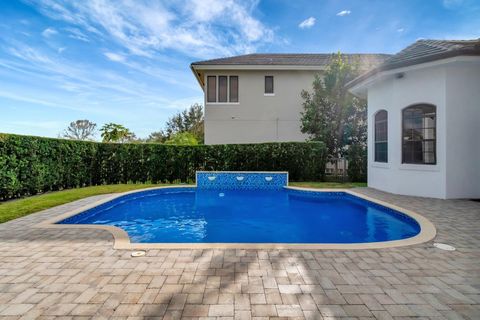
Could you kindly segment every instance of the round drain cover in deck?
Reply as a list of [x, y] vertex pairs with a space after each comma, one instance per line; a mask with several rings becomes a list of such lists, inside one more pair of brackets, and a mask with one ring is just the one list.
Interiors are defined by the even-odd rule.
[[435, 243], [432, 245], [437, 248], [442, 250], [451, 251], [455, 251], [456, 249], [456, 248], [450, 245], [442, 243]]
[[131, 257], [140, 257], [145, 256], [146, 252], [144, 251], [135, 251], [131, 253]]

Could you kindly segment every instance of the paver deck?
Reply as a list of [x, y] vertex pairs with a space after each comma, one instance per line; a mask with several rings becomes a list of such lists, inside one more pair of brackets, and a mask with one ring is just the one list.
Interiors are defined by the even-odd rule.
[[0, 225], [0, 319], [100, 318], [133, 319], [143, 317], [165, 319], [266, 319], [270, 318], [311, 319], [480, 319], [480, 202], [461, 200], [437, 200], [393, 195], [360, 187], [357, 191], [422, 214], [435, 224], [438, 233], [435, 241], [454, 245], [458, 250], [449, 253], [432, 247], [433, 242], [407, 247], [358, 251], [319, 250], [148, 250], [146, 257], [132, 258], [128, 250], [113, 250], [113, 238], [108, 231], [85, 229], [43, 229], [34, 227], [39, 222], [109, 196], [107, 195], [92, 197], [54, 208]]

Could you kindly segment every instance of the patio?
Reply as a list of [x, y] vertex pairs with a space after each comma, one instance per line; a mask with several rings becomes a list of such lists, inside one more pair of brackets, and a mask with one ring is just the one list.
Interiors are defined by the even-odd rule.
[[167, 319], [220, 317], [242, 319], [276, 317], [291, 317], [301, 319], [335, 319], [339, 318], [360, 319], [480, 319], [480, 201], [425, 199], [393, 195], [367, 188], [356, 189], [356, 191], [420, 213], [434, 223], [437, 229], [436, 241], [454, 245], [458, 251], [449, 252], [435, 249], [430, 242], [410, 247], [374, 250], [344, 251], [256, 250], [148, 250], [146, 257], [132, 258], [129, 250], [113, 250], [111, 233], [105, 231], [81, 229], [40, 229], [33, 226], [44, 220], [104, 198], [109, 195], [97, 196], [78, 201], [5, 223], [0, 225], [0, 317], [9, 319], [62, 318], [117, 318], [156, 317]]

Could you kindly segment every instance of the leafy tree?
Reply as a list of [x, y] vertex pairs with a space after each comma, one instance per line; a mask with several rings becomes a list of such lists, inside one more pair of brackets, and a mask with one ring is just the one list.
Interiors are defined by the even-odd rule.
[[348, 161], [348, 168], [347, 170], [348, 176], [351, 181], [355, 181], [359, 182], [363, 181], [367, 181], [367, 150], [366, 146], [363, 146], [359, 144], [354, 144], [349, 146], [348, 151], [347, 157]]
[[350, 109], [347, 115], [347, 121], [344, 132], [344, 139], [347, 147], [346, 154], [348, 161], [348, 175], [351, 181], [367, 181], [367, 106], [366, 101], [357, 99], [355, 97], [353, 108]]
[[180, 132], [171, 136], [165, 143], [165, 144], [176, 145], [197, 145], [199, 144], [197, 139], [196, 138], [192, 133], [188, 132]]
[[167, 134], [163, 131], [162, 130], [160, 131], [154, 132], [150, 134], [146, 140], [146, 142], [153, 143], [165, 143], [168, 139], [168, 138]]
[[168, 119], [165, 125], [165, 129], [151, 133], [146, 140], [147, 142], [162, 143], [166, 143], [166, 141], [170, 140], [176, 135], [180, 133], [190, 133], [198, 143], [204, 143], [204, 114], [202, 105], [195, 103], [183, 111], [178, 112]]
[[68, 139], [75, 140], [93, 140], [97, 124], [85, 119], [86, 120], [78, 120], [71, 122], [67, 128], [63, 133], [63, 137]]
[[103, 126], [100, 130], [103, 142], [118, 142], [122, 143], [135, 141], [137, 136], [127, 128], [122, 125], [113, 123], [108, 123]]
[[[349, 60], [338, 52], [332, 59], [324, 75], [316, 75], [313, 84], [313, 92], [303, 90], [301, 94], [304, 101], [301, 122], [301, 129], [303, 133], [309, 134], [312, 140], [322, 141], [326, 144], [328, 155], [335, 158], [346, 155], [349, 159], [352, 170], [357, 167], [357, 163], [352, 163], [352, 161], [362, 162], [363, 156], [366, 152], [367, 127], [366, 114], [366, 101], [359, 99], [348, 92], [346, 84], [359, 75], [358, 63]], [[358, 172], [367, 170], [354, 169]], [[348, 154], [351, 149], [351, 155]]]
[[192, 133], [199, 142], [203, 143], [204, 139], [204, 114], [202, 105], [195, 103], [185, 110], [174, 115], [167, 121], [165, 131], [166, 136], [169, 137], [178, 133], [187, 132]]

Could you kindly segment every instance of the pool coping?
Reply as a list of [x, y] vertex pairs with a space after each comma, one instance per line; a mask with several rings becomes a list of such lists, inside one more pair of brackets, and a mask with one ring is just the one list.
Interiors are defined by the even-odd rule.
[[115, 194], [103, 199], [70, 211], [44, 221], [34, 226], [39, 228], [60, 229], [79, 229], [83, 228], [109, 231], [114, 238], [113, 249], [135, 250], [156, 249], [286, 249], [317, 250], [321, 249], [336, 250], [378, 249], [400, 247], [420, 244], [432, 240], [436, 235], [436, 229], [432, 222], [418, 213], [356, 192], [351, 189], [321, 189], [287, 186], [283, 188], [294, 190], [317, 192], [343, 192], [403, 213], [416, 220], [420, 227], [420, 232], [416, 236], [405, 239], [378, 242], [362, 243], [132, 243], [127, 232], [118, 227], [106, 225], [80, 224], [55, 224], [65, 219], [120, 197], [130, 194], [151, 190], [171, 188], [189, 188], [196, 187], [196, 185], [183, 185], [179, 186], [165, 186], [141, 189]]

